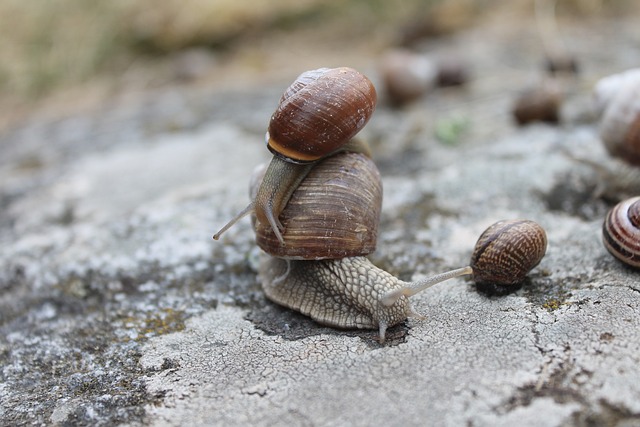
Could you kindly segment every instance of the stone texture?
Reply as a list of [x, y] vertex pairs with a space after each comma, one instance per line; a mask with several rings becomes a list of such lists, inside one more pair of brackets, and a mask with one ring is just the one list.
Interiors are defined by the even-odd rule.
[[[381, 105], [363, 134], [370, 140], [382, 174], [385, 194], [378, 250], [371, 259], [405, 280], [466, 265], [478, 234], [498, 219], [524, 217], [537, 221], [548, 231], [549, 252], [519, 290], [502, 297], [481, 295], [470, 281], [459, 278], [413, 297], [413, 307], [427, 319], [412, 319], [388, 331], [388, 343], [379, 345], [376, 331], [344, 331], [323, 327], [265, 300], [255, 280], [256, 252], [248, 219], [242, 221], [215, 243], [210, 235], [247, 203], [248, 176], [255, 165], [269, 158], [263, 146], [263, 133], [275, 103], [288, 82], [250, 93], [198, 88], [167, 89], [127, 103], [58, 120], [34, 119], [4, 134], [0, 143], [0, 420], [6, 425], [487, 425], [638, 425], [640, 421], [640, 276], [608, 255], [599, 241], [603, 215], [620, 192], [616, 179], [623, 167], [605, 155], [590, 116], [590, 81], [640, 60], [632, 40], [638, 29], [630, 25], [615, 39], [596, 38], [592, 29], [574, 29], [589, 69], [572, 88], [561, 127], [538, 124], [516, 129], [508, 113], [511, 98], [528, 79], [505, 69], [505, 58], [527, 68], [527, 32], [502, 44], [485, 42], [503, 33], [475, 29], [453, 40], [468, 47], [477, 78], [466, 90], [442, 90], [399, 112]], [[446, 145], [433, 137], [437, 124], [463, 118], [468, 128]], [[606, 46], [616, 40], [618, 48], [587, 53], [587, 46]], [[374, 64], [363, 72], [376, 79]]]

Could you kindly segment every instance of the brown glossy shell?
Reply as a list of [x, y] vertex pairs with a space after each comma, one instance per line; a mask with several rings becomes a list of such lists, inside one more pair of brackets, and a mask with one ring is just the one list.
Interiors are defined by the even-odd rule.
[[536, 122], [558, 123], [560, 119], [560, 108], [562, 100], [561, 93], [555, 85], [549, 83], [540, 86], [530, 88], [522, 92], [517, 98], [512, 109], [512, 113], [518, 125], [523, 125]]
[[603, 111], [600, 126], [600, 136], [606, 148], [611, 155], [619, 158], [633, 165], [640, 165], [640, 75], [636, 69], [605, 79], [596, 86], [596, 99], [597, 107]]
[[477, 283], [501, 285], [514, 285], [523, 281], [525, 277], [541, 260], [546, 253], [547, 239], [544, 229], [534, 221], [519, 219], [517, 220], [505, 220], [497, 222], [484, 231], [478, 240], [471, 258], [470, 264], [473, 270], [473, 278]]
[[635, 268], [640, 268], [640, 197], [634, 197], [618, 204], [608, 212], [603, 225], [603, 243], [607, 250], [614, 256], [624, 263]]
[[354, 69], [344, 67], [332, 69], [324, 68], [303, 73], [296, 80], [285, 92], [281, 98], [279, 106], [271, 117], [266, 139], [269, 148], [273, 153], [293, 162], [308, 162], [317, 160], [335, 151], [352, 138], [364, 127], [375, 110], [377, 96], [374, 86], [368, 78]]
[[[372, 160], [362, 154], [344, 152], [324, 159], [315, 166], [294, 192], [280, 217], [284, 230], [284, 246], [280, 243], [270, 227], [253, 220], [257, 245], [270, 255], [281, 258], [314, 260], [323, 259], [335, 259], [369, 254], [375, 250], [382, 198], [382, 185], [379, 172]], [[259, 180], [255, 180], [254, 186], [259, 185]]]

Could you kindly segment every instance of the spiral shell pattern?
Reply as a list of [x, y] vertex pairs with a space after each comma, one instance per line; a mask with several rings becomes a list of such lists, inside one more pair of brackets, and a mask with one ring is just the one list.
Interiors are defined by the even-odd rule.
[[[256, 242], [266, 253], [280, 258], [306, 260], [331, 259], [367, 255], [375, 250], [382, 199], [382, 184], [380, 174], [374, 162], [363, 154], [343, 152], [322, 160], [312, 169], [293, 194], [280, 217], [285, 230], [284, 236], [284, 245], [279, 243], [270, 226], [259, 221], [254, 221], [254, 230], [256, 234]], [[261, 176], [256, 176], [253, 180], [251, 193], [255, 191], [260, 184]]]
[[603, 242], [605, 247], [612, 255], [624, 263], [635, 268], [640, 269], [640, 196], [628, 199], [618, 204], [610, 210], [605, 219], [603, 226]]
[[476, 283], [499, 285], [514, 285], [523, 281], [525, 277], [541, 260], [546, 253], [547, 243], [547, 237], [543, 228], [534, 221], [522, 219], [500, 221], [487, 228], [479, 238], [472, 255], [470, 264], [473, 270], [473, 278]]

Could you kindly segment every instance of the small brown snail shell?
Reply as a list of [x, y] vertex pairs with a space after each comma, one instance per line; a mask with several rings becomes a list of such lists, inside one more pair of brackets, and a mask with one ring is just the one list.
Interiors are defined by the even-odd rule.
[[451, 56], [452, 57], [443, 58], [438, 61], [437, 84], [438, 86], [443, 87], [457, 86], [464, 85], [469, 79], [469, 65], [459, 58]]
[[473, 278], [480, 290], [484, 290], [490, 293], [502, 293], [503, 289], [498, 287], [512, 286], [521, 283], [532, 269], [537, 266], [546, 253], [547, 239], [544, 229], [534, 221], [522, 219], [498, 221], [485, 230], [479, 238], [471, 257], [470, 265], [473, 270]]
[[635, 197], [621, 202], [615, 206], [608, 212], [603, 225], [603, 243], [607, 250], [615, 257], [627, 265], [639, 269], [640, 267], [640, 197]]
[[284, 244], [282, 233], [284, 229], [279, 218], [291, 195], [300, 182], [313, 167], [314, 162], [338, 151], [350, 151], [368, 153], [367, 147], [352, 139], [366, 124], [375, 110], [377, 98], [375, 88], [368, 78], [354, 69], [344, 67], [332, 69], [323, 68], [306, 72], [300, 75], [284, 93], [276, 110], [272, 116], [266, 136], [267, 146], [274, 155], [261, 186], [252, 202], [213, 236], [215, 240], [242, 217], [252, 212], [256, 214], [258, 221], [271, 227], [280, 243]]
[[599, 81], [594, 88], [596, 109], [601, 112], [600, 136], [606, 148], [611, 155], [619, 158], [632, 165], [640, 166], [640, 70], [630, 70], [624, 73], [607, 77]]
[[436, 66], [431, 60], [426, 57], [407, 50], [399, 49], [395, 49], [388, 52], [381, 58], [380, 65], [380, 73], [384, 90], [391, 104], [398, 106], [404, 105], [416, 100], [435, 87], [438, 76], [438, 71]]
[[538, 121], [550, 123], [558, 123], [560, 118], [559, 115], [562, 98], [561, 94], [557, 86], [549, 81], [539, 86], [528, 88], [519, 94], [513, 106], [512, 113], [518, 125], [523, 125]]

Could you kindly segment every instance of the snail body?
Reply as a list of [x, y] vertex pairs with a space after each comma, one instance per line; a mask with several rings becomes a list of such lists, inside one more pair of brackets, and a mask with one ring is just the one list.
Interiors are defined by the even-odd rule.
[[271, 118], [266, 137], [267, 146], [274, 155], [261, 186], [251, 203], [213, 236], [215, 240], [242, 217], [253, 212], [259, 222], [269, 225], [280, 243], [284, 244], [283, 232], [284, 228], [279, 218], [291, 195], [318, 160], [340, 151], [350, 151], [368, 154], [368, 148], [357, 140], [352, 139], [366, 124], [375, 110], [377, 95], [374, 87], [368, 78], [355, 70], [345, 67], [333, 69], [324, 68], [302, 73], [284, 93], [276, 110]]
[[640, 69], [635, 69], [620, 74], [607, 77], [598, 82], [594, 89], [596, 110], [601, 113], [600, 130], [600, 136], [606, 148], [611, 155], [621, 159], [634, 166], [640, 166]]
[[603, 225], [603, 243], [607, 250], [615, 257], [627, 265], [640, 270], [640, 197], [635, 197], [623, 201], [616, 205], [608, 212]]

